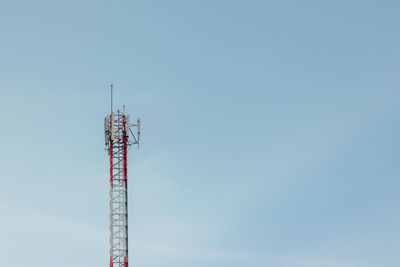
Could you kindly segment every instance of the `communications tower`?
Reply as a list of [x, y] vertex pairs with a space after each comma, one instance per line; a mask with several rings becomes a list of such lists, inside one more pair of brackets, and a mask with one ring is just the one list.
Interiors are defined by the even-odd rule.
[[130, 116], [125, 113], [125, 105], [121, 113], [119, 108], [116, 113], [113, 111], [112, 102], [112, 93], [113, 87], [111, 84], [111, 112], [105, 118], [104, 126], [105, 128], [105, 145], [108, 152], [110, 164], [110, 254], [110, 267], [128, 267], [128, 189], [127, 184], [128, 180], [127, 173], [127, 153], [132, 144], [139, 146], [139, 142], [141, 127], [141, 122], [138, 118], [135, 125], [130, 123]]

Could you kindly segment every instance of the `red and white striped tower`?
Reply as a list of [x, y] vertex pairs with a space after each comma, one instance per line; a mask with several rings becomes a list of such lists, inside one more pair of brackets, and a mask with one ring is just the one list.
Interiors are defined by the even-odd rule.
[[[111, 106], [111, 113], [105, 119], [105, 138], [106, 150], [108, 151], [110, 164], [110, 267], [128, 267], [128, 216], [127, 165], [127, 152], [130, 146], [134, 144], [139, 145], [140, 129], [141, 120], [137, 119], [137, 124], [130, 124], [129, 119], [129, 115], [125, 115], [125, 106], [122, 112], [118, 111], [114, 113]], [[131, 130], [136, 127], [136, 134]]]

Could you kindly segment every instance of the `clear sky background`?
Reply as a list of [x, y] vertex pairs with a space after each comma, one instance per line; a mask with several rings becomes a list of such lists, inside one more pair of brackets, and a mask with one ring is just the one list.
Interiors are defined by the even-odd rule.
[[160, 1], [21, 1], [1, 0], [0, 5], [0, 110], [1, 114], [0, 245], [1, 266], [68, 267], [109, 266], [108, 222], [108, 159], [104, 147], [103, 118], [109, 110], [109, 83], [115, 83], [115, 105], [125, 105], [129, 114], [143, 118], [142, 149], [129, 151], [130, 261], [136, 267], [254, 267], [365, 267], [400, 266], [400, 164], [399, 160], [400, 76], [400, 2], [359, 0], [311, 1], [164, 0]]

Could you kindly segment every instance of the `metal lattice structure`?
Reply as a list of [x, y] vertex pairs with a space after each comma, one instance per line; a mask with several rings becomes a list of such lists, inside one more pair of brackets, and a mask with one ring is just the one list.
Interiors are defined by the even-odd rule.
[[[125, 107], [122, 113], [118, 110], [117, 113], [111, 112], [105, 119], [105, 136], [106, 150], [108, 151], [110, 163], [110, 267], [128, 267], [128, 201], [127, 154], [129, 147], [133, 144], [139, 144], [140, 128], [140, 120], [138, 119], [136, 124], [129, 124], [129, 115], [125, 115]], [[137, 132], [136, 137], [133, 133], [132, 128], [137, 127]]]

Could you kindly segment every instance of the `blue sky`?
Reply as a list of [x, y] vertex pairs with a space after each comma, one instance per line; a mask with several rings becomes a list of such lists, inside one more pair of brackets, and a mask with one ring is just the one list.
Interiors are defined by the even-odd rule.
[[2, 142], [0, 193], [0, 252], [3, 266], [108, 266], [108, 159], [104, 150], [103, 118], [109, 110], [109, 83], [115, 83], [115, 104], [125, 104], [129, 113], [143, 119], [142, 145], [139, 151], [131, 150], [129, 155], [130, 257], [135, 267], [189, 266], [357, 267], [400, 266], [399, 163], [400, 38], [398, 33], [400, 4], [396, 1], [208, 1], [0, 1], [0, 110], [3, 120], [0, 135]]

